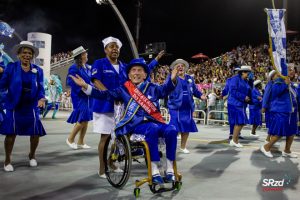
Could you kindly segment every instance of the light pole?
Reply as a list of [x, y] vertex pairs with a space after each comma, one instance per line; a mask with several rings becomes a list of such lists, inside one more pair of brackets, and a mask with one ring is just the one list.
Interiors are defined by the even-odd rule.
[[104, 4], [108, 5], [107, 4], [111, 6], [111, 7], [114, 11], [122, 25], [123, 28], [126, 34], [127, 38], [129, 41], [130, 45], [134, 58], [138, 58], [139, 57], [137, 48], [131, 33], [123, 17], [116, 6], [112, 0], [96, 0], [96, 3], [100, 5]]

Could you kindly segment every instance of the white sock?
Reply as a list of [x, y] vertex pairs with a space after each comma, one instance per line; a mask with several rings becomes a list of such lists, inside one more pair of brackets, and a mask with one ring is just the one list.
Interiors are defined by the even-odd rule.
[[159, 174], [160, 174], [158, 167], [158, 162], [155, 162], [151, 161], [151, 163], [152, 175]]
[[167, 168], [166, 172], [169, 173], [174, 173], [173, 165], [173, 161], [170, 161], [168, 158], [166, 164], [167, 162]]

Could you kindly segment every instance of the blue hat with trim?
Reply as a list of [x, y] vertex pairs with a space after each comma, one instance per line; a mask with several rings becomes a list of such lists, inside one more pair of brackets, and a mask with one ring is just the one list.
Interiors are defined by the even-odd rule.
[[[139, 66], [143, 67], [146, 73], [147, 73], [147, 78], [146, 78], [147, 80], [150, 75], [150, 71], [149, 67], [146, 63], [144, 59], [145, 58], [134, 58], [136, 59], [132, 59], [128, 65], [126, 67], [126, 72], [127, 76], [130, 70], [133, 66]], [[128, 79], [128, 76], [127, 77]]]

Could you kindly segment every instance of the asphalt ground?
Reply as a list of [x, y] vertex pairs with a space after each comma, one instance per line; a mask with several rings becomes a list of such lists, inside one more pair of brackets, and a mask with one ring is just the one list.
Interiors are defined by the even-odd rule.
[[[198, 124], [198, 133], [191, 133], [188, 142], [188, 148], [191, 154], [183, 154], [178, 152], [177, 157], [178, 168], [183, 177], [181, 190], [155, 194], [151, 192], [147, 184], [142, 185], [139, 199], [182, 199], [186, 200], [199, 199], [247, 199], [251, 200], [262, 199], [282, 200], [289, 199], [299, 199], [299, 192], [300, 186], [299, 182], [300, 170], [299, 163], [300, 155], [300, 138], [295, 138], [292, 149], [299, 157], [295, 159], [280, 157], [285, 143], [283, 138], [280, 148], [271, 149], [275, 158], [267, 158], [258, 149], [263, 143], [267, 133], [265, 129], [258, 130], [259, 138], [255, 139], [249, 137], [250, 127], [245, 127], [242, 132], [245, 139], [239, 141], [245, 146], [239, 149], [228, 146], [228, 137], [229, 127], [216, 124], [212, 125], [204, 125]], [[72, 150], [66, 145], [65, 141], [72, 128], [71, 124], [65, 123], [69, 112], [59, 112], [56, 119], [51, 119], [51, 113], [42, 122], [47, 132], [47, 136], [41, 138], [37, 153], [38, 168], [30, 168], [28, 164], [29, 137], [17, 137], [12, 157], [15, 172], [9, 173], [0, 170], [0, 199], [6, 200], [25, 199], [74, 199], [79, 200], [84, 199], [135, 199], [133, 192], [135, 180], [146, 177], [147, 172], [145, 163], [142, 158], [141, 163], [133, 162], [133, 165], [130, 178], [124, 188], [118, 189], [111, 186], [106, 179], [100, 179], [97, 174], [99, 166], [97, 146], [99, 141], [100, 135], [92, 132], [92, 123], [90, 123], [85, 142], [93, 148], [86, 150]], [[3, 144], [4, 136], [0, 136], [0, 166], [4, 165], [4, 149]]]

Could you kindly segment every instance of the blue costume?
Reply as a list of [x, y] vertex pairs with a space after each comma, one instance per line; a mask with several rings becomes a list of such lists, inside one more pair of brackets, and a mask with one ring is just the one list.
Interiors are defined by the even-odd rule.
[[93, 118], [92, 113], [93, 99], [84, 93], [81, 89], [81, 87], [77, 86], [74, 82], [69, 76], [70, 75], [71, 75], [75, 76], [76, 74], [83, 78], [86, 83], [91, 84], [91, 72], [90, 68], [86, 67], [79, 67], [75, 64], [71, 66], [70, 67], [68, 73], [67, 79], [67, 83], [71, 88], [71, 97], [73, 106], [73, 110], [67, 121], [69, 123], [73, 123], [87, 121], [91, 121]]
[[[224, 89], [222, 91], [222, 96], [225, 96], [229, 95], [229, 91], [231, 78], [228, 78], [226, 81]], [[230, 120], [230, 114], [228, 110], [228, 106], [227, 108], [228, 114], [228, 118], [230, 130], [230, 135], [233, 135], [234, 125], [235, 124], [231, 124], [229, 118]]]
[[[4, 119], [5, 114], [3, 110], [4, 110], [4, 100], [6, 95], [6, 91], [0, 91], [0, 125]], [[0, 62], [0, 66], [3, 70], [2, 74], [1, 72], [0, 75], [0, 81], [4, 72], [5, 68], [4, 62]]]
[[273, 82], [274, 81], [270, 80], [265, 87], [264, 94], [263, 93], [262, 108], [266, 109], [265, 110], [265, 117], [266, 127], [269, 128], [270, 120], [270, 110], [269, 112], [270, 106], [270, 101], [269, 101], [271, 94], [272, 86]]
[[262, 124], [261, 112], [262, 106], [262, 101], [258, 99], [260, 98], [258, 97], [262, 98], [262, 94], [260, 92], [257, 88], [253, 88], [252, 93], [252, 105], [249, 105], [250, 113], [250, 120], [249, 118], [250, 124], [255, 125], [261, 126]]
[[247, 101], [246, 103], [245, 99], [247, 95], [251, 100], [251, 88], [247, 81], [242, 79], [241, 75], [237, 74], [231, 78], [229, 86], [228, 107], [228, 109], [229, 123], [235, 125], [243, 125], [248, 124], [248, 121], [246, 113]]
[[45, 77], [44, 85], [47, 101], [47, 105], [45, 110], [43, 114], [43, 118], [45, 118], [49, 111], [54, 107], [54, 110], [52, 115], [52, 119], [53, 119], [57, 118], [55, 116], [58, 111], [59, 108], [62, 91], [62, 87], [61, 82], [57, 75], [51, 75], [50, 78], [50, 82], [49, 84]]
[[43, 70], [39, 67], [37, 65], [31, 64], [29, 73], [22, 70], [21, 64], [18, 60], [18, 62], [8, 64], [0, 81], [0, 89], [7, 89], [7, 95], [5, 99], [5, 103], [6, 115], [0, 129], [0, 133], [6, 135], [25, 135], [36, 136], [34, 135], [42, 136], [46, 135], [46, 133], [39, 118], [38, 100], [45, 98], [45, 94], [43, 84]]
[[192, 115], [195, 108], [193, 97], [194, 96], [198, 98], [201, 98], [202, 94], [196, 87], [194, 80], [191, 76], [187, 75], [185, 75], [185, 79], [178, 78], [178, 82], [176, 87], [174, 91], [169, 95], [168, 104], [169, 111], [171, 119], [169, 124], [173, 125], [175, 126], [177, 131], [180, 132], [196, 132], [198, 131]]
[[[142, 108], [139, 105], [135, 111], [136, 112], [129, 113], [131, 108], [132, 102], [137, 103], [133, 100], [125, 86], [121, 86], [113, 90], [100, 91], [96, 89], [93, 89], [91, 95], [92, 97], [100, 99], [115, 100], [122, 100], [126, 106], [124, 117], [128, 115], [132, 115], [131, 116], [128, 121], [122, 124], [123, 119], [117, 124], [115, 129], [116, 135], [123, 135], [133, 133], [145, 135], [145, 139], [149, 146], [150, 153], [151, 157], [151, 161], [159, 161], [160, 159], [158, 149], [158, 138], [161, 137], [165, 138], [166, 148], [166, 154], [168, 159], [172, 161], [175, 160], [176, 149], [177, 143], [177, 132], [174, 126], [165, 124], [158, 121], [151, 116]], [[166, 82], [166, 83], [160, 86], [149, 82], [145, 81], [138, 87], [149, 100], [159, 109], [159, 99], [166, 97], [175, 87], [169, 77]]]
[[[91, 80], [95, 79], [100, 80], [105, 87], [109, 90], [115, 89], [124, 84], [127, 79], [127, 73], [126, 69], [125, 64], [119, 61], [119, 73], [118, 73], [108, 59], [109, 58], [101, 58], [103, 59], [96, 60], [93, 65], [92, 68], [92, 73]], [[112, 99], [107, 100], [105, 99], [94, 99], [93, 112], [100, 113], [113, 113], [114, 111], [114, 100]], [[159, 63], [154, 59], [149, 65], [150, 71]]]
[[297, 111], [298, 111], [297, 104], [297, 95], [295, 87], [291, 84], [290, 86], [286, 84], [282, 78], [277, 78], [274, 82], [271, 91], [271, 96], [269, 100], [270, 110], [270, 121], [269, 134], [281, 137], [282, 136], [291, 136], [297, 133], [297, 124], [298, 120]]

